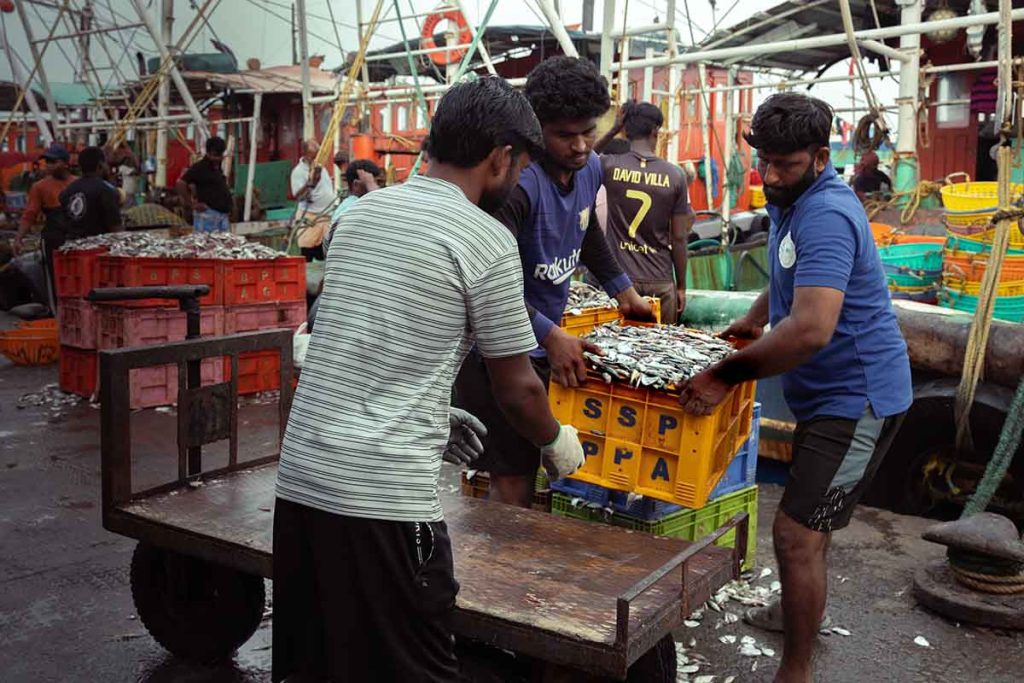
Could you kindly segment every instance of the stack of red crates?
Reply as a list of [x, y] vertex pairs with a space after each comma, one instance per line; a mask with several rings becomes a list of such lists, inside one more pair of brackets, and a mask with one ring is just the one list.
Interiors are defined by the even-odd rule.
[[[97, 350], [148, 345], [184, 340], [186, 331], [185, 314], [168, 301], [155, 299], [114, 304], [92, 304], [82, 298], [94, 287], [127, 287], [161, 285], [208, 284], [211, 292], [200, 299], [202, 337], [211, 337], [246, 331], [297, 327], [305, 318], [305, 260], [298, 256], [267, 260], [180, 259], [107, 255], [99, 250], [60, 253], [55, 261], [61, 343], [60, 386], [64, 391], [92, 397], [98, 388]], [[143, 408], [174, 404], [177, 399], [177, 368], [173, 365], [131, 370], [130, 407]], [[239, 357], [239, 394], [249, 394], [278, 388], [280, 362], [276, 351], [247, 353]], [[230, 378], [230, 358], [209, 358], [202, 362], [201, 375], [204, 386]]]

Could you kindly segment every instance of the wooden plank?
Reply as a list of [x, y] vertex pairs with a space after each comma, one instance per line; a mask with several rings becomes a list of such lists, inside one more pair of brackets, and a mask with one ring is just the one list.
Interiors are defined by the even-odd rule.
[[[655, 537], [639, 532], [564, 518], [454, 495], [441, 498], [455, 553], [456, 575], [461, 585], [457, 606], [460, 613], [457, 622], [465, 628], [502, 632], [502, 624], [508, 627], [504, 638], [492, 638], [521, 649], [550, 648], [552, 640], [585, 642], [609, 649], [616, 647], [616, 598], [689, 545], [685, 541]], [[194, 539], [208, 539], [223, 548], [233, 545], [270, 557], [272, 550], [272, 516], [276, 463], [213, 478], [197, 488], [181, 488], [121, 506], [121, 514], [170, 530], [181, 530]], [[630, 610], [630, 641], [663, 635], [731, 577], [730, 552], [715, 547], [696, 557], [689, 566], [686, 596], [680, 596], [681, 574], [673, 571], [634, 601]], [[670, 619], [664, 618], [665, 606], [677, 606]]]

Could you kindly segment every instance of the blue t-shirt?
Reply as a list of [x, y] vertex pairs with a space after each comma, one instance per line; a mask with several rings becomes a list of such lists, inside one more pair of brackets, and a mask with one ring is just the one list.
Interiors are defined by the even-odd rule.
[[888, 417], [906, 411], [912, 402], [911, 376], [907, 348], [891, 305], [884, 273], [863, 207], [854, 193], [838, 176], [830, 163], [808, 190], [786, 211], [770, 205], [766, 208], [772, 220], [768, 246], [770, 262], [770, 322], [774, 326], [790, 314], [795, 287], [827, 287], [845, 292], [843, 305], [832, 340], [807, 362], [782, 376], [785, 397], [798, 422], [821, 416], [860, 419], [869, 404], [876, 418]]
[[[546, 173], [538, 162], [534, 162], [522, 171], [519, 182], [529, 201], [529, 214], [517, 237], [524, 278], [525, 299], [537, 312], [531, 320], [538, 340], [542, 340], [551, 328], [560, 321], [567, 301], [570, 279], [579, 264], [584, 238], [590, 225], [596, 198], [603, 181], [602, 165], [598, 156], [592, 152], [586, 166], [573, 174], [572, 188], [560, 188]], [[601, 284], [612, 297], [631, 285], [628, 277], [619, 271], [613, 280]]]

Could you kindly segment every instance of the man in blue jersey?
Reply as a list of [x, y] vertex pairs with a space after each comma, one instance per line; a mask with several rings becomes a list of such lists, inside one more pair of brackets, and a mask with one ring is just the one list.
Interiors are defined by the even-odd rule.
[[[583, 351], [597, 348], [567, 333], [558, 326], [567, 301], [570, 278], [579, 264], [586, 266], [609, 295], [617, 298], [621, 313], [629, 319], [652, 320], [651, 305], [638, 295], [610, 249], [596, 219], [595, 201], [603, 180], [602, 165], [594, 150], [597, 120], [610, 106], [607, 83], [591, 62], [569, 57], [555, 57], [542, 62], [531, 72], [524, 90], [542, 126], [545, 148], [543, 157], [526, 168], [505, 206], [496, 215], [516, 236], [523, 269], [526, 305], [539, 347], [532, 357], [536, 370], [546, 384], [549, 376], [564, 386], [577, 387], [587, 379]], [[488, 428], [484, 455], [477, 466], [490, 473], [490, 499], [527, 508], [531, 503], [536, 472], [540, 463], [539, 451], [510, 427], [493, 399], [487, 370], [478, 354], [469, 354], [456, 381], [455, 404], [478, 416]]]
[[[797, 419], [790, 477], [774, 521], [773, 536], [782, 586], [781, 602], [747, 612], [747, 621], [759, 627], [784, 631], [784, 651], [776, 682], [809, 683], [812, 679], [812, 652], [826, 607], [826, 557], [831, 533], [846, 526], [856, 505], [882, 461], [913, 399], [908, 352], [891, 306], [886, 280], [864, 210], [853, 190], [842, 181], [830, 163], [831, 108], [824, 102], [794, 92], [772, 95], [756, 112], [746, 139], [757, 152], [772, 224], [769, 236], [770, 287], [722, 336], [757, 340], [695, 377], [683, 389], [681, 401], [688, 411], [704, 415], [722, 402], [732, 387], [741, 382], [781, 374], [786, 401]], [[763, 327], [770, 322], [771, 331], [763, 335]]]

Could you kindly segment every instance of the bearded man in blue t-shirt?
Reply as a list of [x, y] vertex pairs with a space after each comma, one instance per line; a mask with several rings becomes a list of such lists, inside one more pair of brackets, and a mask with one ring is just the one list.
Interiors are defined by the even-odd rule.
[[[746, 139], [757, 151], [771, 222], [769, 239], [770, 285], [743, 317], [732, 324], [722, 336], [757, 340], [691, 380], [683, 389], [681, 401], [688, 411], [705, 415], [721, 402], [734, 384], [780, 374], [786, 399], [797, 420], [790, 478], [774, 521], [773, 538], [782, 582], [782, 602], [748, 611], [746, 620], [759, 627], [784, 630], [784, 652], [776, 681], [808, 683], [812, 680], [811, 656], [826, 604], [826, 555], [831, 532], [847, 526], [855, 506], [888, 449], [913, 399], [907, 348], [893, 313], [884, 273], [865, 212], [854, 192], [838, 177], [831, 164], [829, 142], [833, 113], [827, 103], [794, 92], [770, 96], [757, 110]], [[771, 332], [761, 334], [770, 321]]]

